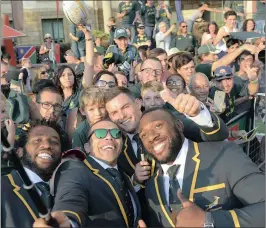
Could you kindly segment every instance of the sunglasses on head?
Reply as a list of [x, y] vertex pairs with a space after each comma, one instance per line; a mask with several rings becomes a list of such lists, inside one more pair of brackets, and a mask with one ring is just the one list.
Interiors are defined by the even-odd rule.
[[122, 134], [121, 130], [119, 129], [96, 129], [92, 131], [88, 137], [88, 141], [93, 134], [97, 137], [96, 138], [100, 139], [104, 139], [107, 135], [109, 132], [110, 134], [113, 139], [117, 139], [121, 138]]

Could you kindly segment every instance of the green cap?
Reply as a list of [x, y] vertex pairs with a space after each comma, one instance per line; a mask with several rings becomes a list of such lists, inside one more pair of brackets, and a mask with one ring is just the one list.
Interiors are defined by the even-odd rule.
[[128, 38], [128, 34], [126, 30], [123, 28], [117, 28], [115, 31], [114, 35], [114, 39], [118, 39], [122, 37]]
[[222, 51], [218, 49], [216, 49], [216, 47], [214, 45], [210, 44], [205, 44], [207, 45], [203, 45], [198, 48], [198, 55], [211, 53], [216, 54], [220, 53]]

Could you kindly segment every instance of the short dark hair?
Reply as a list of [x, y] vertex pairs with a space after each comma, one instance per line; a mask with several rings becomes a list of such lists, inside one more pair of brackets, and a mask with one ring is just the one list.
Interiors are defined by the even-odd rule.
[[231, 10], [230, 10], [226, 12], [225, 11], [224, 18], [226, 19], [230, 16], [236, 16], [237, 18], [237, 13], [235, 11]]
[[150, 49], [149, 56], [148, 55], [149, 59], [151, 57], [157, 57], [163, 54], [167, 54], [167, 53], [164, 49], [160, 48], [155, 48], [151, 50]]
[[159, 59], [155, 57], [149, 57], [143, 61], [140, 66], [140, 70], [145, 63], [147, 61], [151, 60], [156, 61], [161, 63]]
[[243, 43], [239, 40], [234, 38], [230, 38], [226, 41], [226, 45], [228, 49], [229, 48], [234, 45], [237, 44], [241, 45]]
[[110, 101], [116, 97], [121, 94], [125, 94], [126, 95], [133, 101], [135, 101], [135, 98], [129, 89], [124, 87], [112, 87], [114, 88], [110, 88], [106, 93], [106, 103]]
[[116, 18], [115, 17], [111, 17], [107, 20], [110, 21], [111, 21], [115, 23], [116, 22]]
[[26, 146], [30, 132], [36, 127], [41, 126], [45, 126], [54, 129], [58, 134], [60, 138], [61, 146], [61, 152], [63, 152], [71, 148], [71, 145], [69, 141], [67, 133], [54, 121], [38, 120], [34, 120], [36, 121], [31, 121], [23, 128], [22, 128], [18, 139], [17, 139], [15, 143], [15, 147], [16, 149], [20, 147], [23, 148]]
[[241, 63], [244, 57], [248, 56], [252, 56], [254, 62], [255, 60], [255, 55], [250, 52], [246, 50], [244, 51], [239, 55], [237, 59], [239, 63]]
[[146, 110], [142, 113], [142, 117], [140, 118], [143, 118], [146, 114], [156, 111], [163, 111], [167, 113], [171, 118], [171, 119], [173, 122], [174, 124], [177, 120], [177, 119], [169, 109], [167, 109], [159, 107], [152, 107], [154, 108], [150, 108]]
[[117, 87], [118, 84], [117, 79], [114, 74], [114, 73], [111, 72], [106, 70], [103, 70], [99, 72], [93, 77], [92, 83], [93, 85], [97, 85], [96, 84], [100, 79], [102, 75], [107, 74], [113, 77], [115, 81]]
[[32, 91], [35, 95], [36, 94], [40, 93], [40, 91], [47, 87], [54, 87], [56, 90], [56, 87], [52, 80], [48, 79], [42, 79], [38, 80], [38, 81], [34, 83]]
[[58, 91], [56, 87], [50, 86], [49, 87], [45, 87], [39, 90], [38, 94], [37, 92], [36, 101], [38, 102], [40, 101], [41, 95], [43, 92], [49, 92], [57, 94], [61, 96], [63, 100], [62, 94]]
[[188, 64], [188, 63], [192, 61], [194, 62], [194, 58], [193, 57], [190, 53], [185, 52], [181, 52], [179, 53], [175, 56], [173, 57], [172, 62], [173, 67], [175, 70], [179, 69], [183, 66]]
[[256, 24], [254, 20], [252, 19], [246, 19], [243, 24], [242, 29], [244, 32], [247, 31], [247, 25], [249, 21], [252, 21], [254, 24], [254, 31], [256, 27]]
[[58, 67], [54, 73], [54, 77], [55, 85], [61, 95], [64, 97], [64, 95], [60, 80], [61, 77], [65, 69], [67, 69], [67, 68], [71, 70], [71, 71], [74, 76], [73, 93], [74, 95], [77, 92], [79, 87], [76, 75], [74, 71], [70, 66], [66, 65], [62, 65]]
[[1, 60], [6, 59], [10, 60], [11, 59], [11, 55], [10, 57], [9, 53], [2, 53], [1, 58]]

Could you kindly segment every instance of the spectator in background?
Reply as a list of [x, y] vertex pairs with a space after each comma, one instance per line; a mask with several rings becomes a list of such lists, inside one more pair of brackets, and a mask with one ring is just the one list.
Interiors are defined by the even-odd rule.
[[38, 68], [37, 71], [35, 78], [34, 77], [33, 82], [32, 84], [34, 89], [34, 85], [36, 84], [36, 82], [42, 79], [48, 79], [49, 76], [47, 72], [45, 67], [43, 66], [42, 66]]
[[133, 44], [137, 49], [142, 46], [147, 46], [148, 49], [151, 45], [151, 41], [145, 33], [144, 28], [145, 30], [145, 26], [143, 24], [139, 24], [137, 28], [137, 30], [138, 34], [134, 37]]
[[238, 32], [238, 30], [236, 27], [236, 21], [237, 15], [235, 11], [227, 11], [224, 15], [224, 17], [225, 25], [219, 29], [218, 33], [216, 37], [213, 42], [214, 47], [215, 46], [222, 51], [226, 52], [226, 40], [224, 40], [224, 38], [229, 36], [231, 32]]
[[178, 95], [182, 93], [185, 93], [186, 91], [186, 84], [183, 78], [178, 74], [173, 74], [171, 75], [167, 78], [166, 83], [167, 88], [169, 88], [174, 94]]
[[201, 40], [201, 45], [208, 44], [208, 43], [212, 43], [215, 38], [216, 38], [219, 28], [216, 22], [213, 21], [208, 23], [207, 31], [203, 33]]
[[53, 79], [54, 75], [54, 70], [52, 66], [52, 62], [49, 58], [45, 58], [44, 60], [43, 58], [42, 64], [45, 68], [47, 73], [48, 73], [48, 77], [49, 79]]
[[175, 48], [171, 48], [167, 53], [168, 57], [168, 63], [169, 67], [168, 68], [168, 72], [171, 74], [176, 74], [176, 69], [173, 68], [172, 60], [174, 56], [175, 56], [180, 52], [179, 49]]
[[94, 74], [96, 74], [100, 71], [103, 70], [103, 59], [104, 55], [103, 57], [100, 53], [97, 52], [94, 52], [94, 64], [93, 68], [94, 66], [93, 72], [94, 70]]
[[143, 60], [147, 59], [148, 53], [149, 50], [144, 46], [140, 46], [138, 49], [139, 55], [141, 59], [141, 61], [145, 61]]
[[175, 29], [176, 25], [174, 23], [168, 30], [168, 25], [163, 21], [159, 23], [158, 28], [159, 26], [159, 31], [156, 35], [155, 37], [156, 43], [156, 48], [161, 48], [165, 50], [167, 52], [169, 51], [171, 42], [171, 32]]
[[113, 73], [109, 71], [103, 70], [99, 72], [93, 77], [93, 79], [92, 84], [100, 88], [102, 88], [106, 89], [114, 87], [118, 85], [118, 83], [117, 79]]
[[74, 35], [71, 33], [69, 33], [70, 38], [74, 41], [77, 42], [78, 52], [77, 58], [78, 56], [83, 63], [85, 60], [85, 36], [83, 30], [82, 32], [79, 26], [76, 26], [76, 34]]
[[101, 55], [105, 55], [105, 51], [106, 51], [104, 47], [103, 45], [102, 47], [102, 37], [96, 37], [95, 40], [95, 48], [94, 52], [97, 52], [101, 54]]
[[31, 70], [32, 65], [30, 59], [26, 58], [23, 58], [21, 61], [22, 68], [21, 68], [19, 76], [19, 80], [22, 80], [23, 83], [26, 87], [28, 92], [31, 92], [32, 90], [31, 86], [31, 82], [32, 78], [30, 68]]
[[165, 73], [167, 71], [169, 67], [168, 62], [167, 53], [164, 49], [160, 48], [156, 48], [152, 49], [149, 53], [149, 58], [155, 58], [159, 59], [163, 68], [163, 73]]
[[186, 22], [180, 22], [179, 25], [179, 29], [177, 33], [172, 39], [171, 41], [170, 48], [174, 48], [175, 47], [179, 49], [180, 51], [184, 51], [186, 48], [191, 47], [196, 48], [197, 46], [197, 41], [195, 37], [189, 33], [188, 32], [187, 27], [188, 27]]
[[242, 29], [243, 32], [254, 32], [256, 25], [254, 20], [252, 19], [246, 19], [243, 24]]
[[255, 20], [256, 24], [256, 29], [255, 31], [262, 34], [265, 34], [265, 0], [259, 0], [257, 1], [256, 2], [256, 12], [253, 18]]
[[156, 18], [157, 26], [156, 26], [158, 29], [158, 25], [162, 22], [165, 22], [168, 27], [170, 27], [170, 22], [172, 15], [172, 11], [170, 7], [169, 6], [165, 4], [163, 0], [159, 0], [158, 2], [158, 6], [156, 8]]
[[7, 53], [2, 53], [1, 57], [1, 61], [3, 61], [7, 63], [8, 65], [11, 59], [11, 56]]
[[114, 34], [117, 27], [116, 26], [116, 21], [115, 17], [110, 17], [108, 20], [107, 26], [109, 33], [109, 45], [113, 45], [114, 43]]
[[64, 57], [69, 65], [74, 71], [76, 76], [77, 76], [78, 82], [79, 84], [83, 75], [85, 67], [83, 62], [77, 58], [77, 57], [73, 51], [74, 50], [70, 49], [66, 51]]
[[206, 75], [202, 73], [195, 73], [191, 78], [188, 86], [190, 90], [190, 94], [196, 97], [197, 99], [205, 104], [206, 104], [209, 93], [210, 88], [210, 84], [208, 79]]
[[156, 8], [154, 4], [153, 0], [147, 0], [147, 2], [144, 6], [144, 4], [141, 6], [140, 13], [143, 19], [143, 22], [145, 26], [145, 32], [149, 39], [152, 41], [153, 37], [154, 30], [156, 22], [156, 17], [155, 19], [156, 13]]
[[142, 105], [145, 109], [146, 110], [150, 108], [159, 107], [163, 107], [163, 106], [165, 103], [161, 97], [160, 92], [164, 90], [162, 83], [155, 81], [151, 81], [144, 84], [143, 85], [141, 89]]
[[244, 1], [242, 0], [226, 0], [224, 4], [224, 8], [225, 12], [230, 11], [235, 11], [237, 15], [237, 21], [236, 28], [240, 29], [244, 18], [245, 18], [244, 5]]
[[217, 60], [218, 60], [218, 56], [216, 55], [221, 51], [217, 49], [211, 44], [205, 44], [207, 45], [202, 45], [198, 50], [198, 58], [200, 63], [208, 63], [213, 62]]
[[130, 29], [131, 35], [131, 42], [132, 44], [136, 33], [135, 31], [135, 27], [133, 24], [134, 21], [136, 16], [137, 8], [137, 3], [134, 1], [129, 0], [125, 0], [121, 2], [120, 1], [118, 8], [118, 12], [117, 17], [120, 21], [121, 19], [121, 25], [123, 28], [127, 28]]
[[75, 37], [76, 37], [77, 32], [77, 28], [75, 24], [71, 23], [70, 27], [70, 31], [69, 36], [71, 40], [71, 49], [75, 54], [75, 55], [79, 60], [80, 56], [78, 48], [78, 44], [76, 40], [72, 38]]
[[115, 71], [115, 78], [116, 76], [118, 86], [123, 87], [127, 87], [128, 85], [128, 80], [125, 74], [121, 71], [117, 71], [116, 73]]
[[39, 52], [39, 53], [41, 60], [46, 59], [44, 58], [49, 58], [49, 52], [52, 48], [54, 44], [54, 41], [51, 34], [47, 33], [48, 34], [45, 34], [44, 38], [44, 42], [41, 46]]

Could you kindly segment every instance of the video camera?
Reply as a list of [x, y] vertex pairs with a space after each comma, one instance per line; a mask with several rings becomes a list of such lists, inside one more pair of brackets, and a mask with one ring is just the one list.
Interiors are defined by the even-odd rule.
[[115, 53], [109, 53], [105, 55], [103, 61], [103, 65], [104, 69], [108, 70], [109, 65], [113, 64], [113, 63], [118, 67], [119, 71], [121, 71], [126, 74], [124, 75], [129, 75], [131, 69], [131, 65], [126, 61], [122, 55]]

